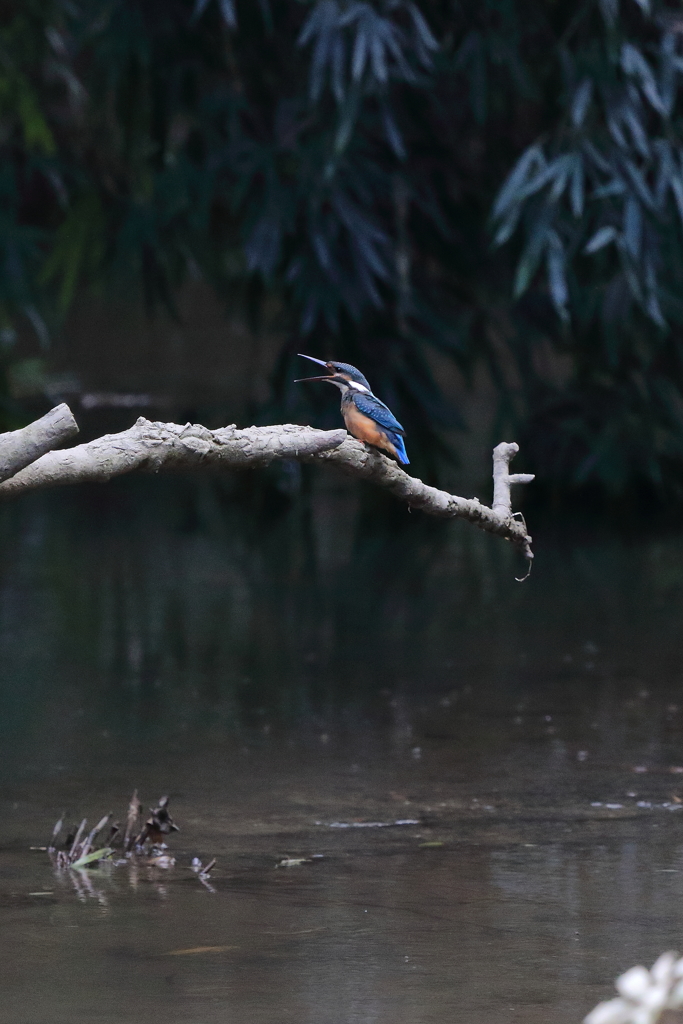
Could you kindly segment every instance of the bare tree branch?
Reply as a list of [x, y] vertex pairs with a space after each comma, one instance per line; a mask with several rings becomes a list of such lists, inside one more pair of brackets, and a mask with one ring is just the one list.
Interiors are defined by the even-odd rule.
[[298, 458], [325, 451], [341, 443], [347, 435], [345, 430], [323, 431], [291, 425], [268, 427], [253, 427], [241, 430], [231, 426], [212, 431], [200, 425], [164, 423], [154, 423], [140, 417], [132, 428], [118, 434], [107, 435], [69, 449], [50, 452], [0, 485], [0, 498], [38, 488], [83, 482], [102, 482], [138, 469], [149, 472], [158, 472], [162, 469], [190, 469], [212, 465], [240, 468], [265, 465], [276, 459]]
[[[527, 559], [532, 560], [531, 540], [522, 517], [514, 519], [510, 503], [510, 484], [531, 482], [535, 477], [530, 474], [510, 474], [507, 483], [500, 478], [507, 473], [509, 461], [518, 450], [518, 445], [502, 443], [494, 451], [494, 472], [499, 474], [498, 483], [500, 496], [507, 487], [507, 505], [500, 501], [497, 509], [484, 505], [476, 498], [463, 498], [431, 486], [409, 475], [390, 459], [371, 449], [348, 435], [340, 446], [312, 458], [306, 457], [304, 461], [323, 461], [337, 466], [352, 475], [361, 477], [387, 489], [398, 498], [407, 502], [409, 506], [438, 517], [465, 519], [486, 531], [502, 537], [513, 543]], [[497, 458], [496, 453], [504, 447], [510, 450], [506, 459]]]
[[83, 482], [102, 482], [137, 469], [150, 472], [216, 466], [236, 469], [263, 466], [275, 460], [292, 459], [308, 462], [324, 462], [385, 488], [412, 507], [439, 517], [464, 519], [513, 543], [528, 560], [532, 559], [531, 538], [522, 519], [515, 518], [511, 510], [510, 484], [531, 482], [531, 474], [509, 474], [509, 462], [519, 449], [516, 444], [501, 443], [494, 451], [494, 507], [485, 506], [476, 498], [462, 498], [430, 486], [404, 472], [396, 463], [348, 435], [345, 430], [323, 431], [309, 427], [290, 424], [239, 429], [232, 425], [212, 431], [200, 425], [149, 422], [141, 416], [134, 426], [119, 434], [107, 435], [69, 449], [48, 452], [27, 466], [28, 458], [23, 461], [24, 468], [0, 484], [0, 499], [9, 498], [33, 489]]
[[45, 415], [27, 426], [16, 431], [0, 434], [0, 481], [6, 480], [50, 451], [56, 448], [78, 434], [79, 428], [67, 404], [60, 404]]

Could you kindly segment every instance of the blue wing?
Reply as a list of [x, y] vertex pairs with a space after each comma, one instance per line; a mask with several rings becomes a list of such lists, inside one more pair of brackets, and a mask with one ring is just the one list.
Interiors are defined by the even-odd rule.
[[404, 429], [387, 406], [372, 394], [354, 392], [353, 399], [358, 409], [364, 414], [373, 420], [384, 429], [398, 435], [406, 435]]
[[410, 464], [406, 451], [403, 439], [404, 429], [387, 406], [372, 394], [354, 392], [353, 399], [359, 411], [377, 423], [384, 431], [396, 450], [398, 461], [405, 465]]

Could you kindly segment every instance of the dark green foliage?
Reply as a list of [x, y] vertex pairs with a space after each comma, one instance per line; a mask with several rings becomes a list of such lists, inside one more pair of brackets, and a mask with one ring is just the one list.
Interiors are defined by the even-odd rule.
[[548, 107], [542, 133], [524, 150], [499, 193], [492, 211], [498, 245], [516, 234], [522, 241], [514, 285], [516, 296], [545, 287], [560, 321], [566, 323], [566, 347], [572, 370], [562, 388], [550, 388], [537, 380], [530, 435], [543, 471], [560, 479], [569, 474], [579, 483], [595, 478], [617, 493], [636, 478], [658, 487], [679, 477], [683, 450], [682, 338], [683, 228], [683, 110], [681, 103], [683, 60], [680, 16], [673, 7], [651, 9], [647, 0], [605, 0], [580, 4], [555, 29], [556, 108]]
[[500, 398], [495, 434], [514, 430], [535, 470], [559, 485], [596, 483], [618, 492], [639, 481], [663, 488], [683, 470], [683, 109], [681, 98], [683, 20], [674, 7], [650, 10], [646, 0], [367, 0], [17, 0], [0, 5], [0, 331], [8, 339], [17, 317], [28, 317], [44, 345], [80, 288], [105, 286], [140, 290], [151, 307], [161, 302], [172, 309], [175, 291], [186, 277], [204, 275], [227, 302], [258, 318], [267, 303], [293, 343], [284, 349], [276, 380], [281, 407], [306, 399], [291, 390], [293, 352], [300, 346], [360, 364], [413, 437], [432, 438], [422, 453], [440, 454], [436, 431], [459, 420], [438, 395], [430, 367], [430, 350], [447, 355], [467, 375], [486, 364]]

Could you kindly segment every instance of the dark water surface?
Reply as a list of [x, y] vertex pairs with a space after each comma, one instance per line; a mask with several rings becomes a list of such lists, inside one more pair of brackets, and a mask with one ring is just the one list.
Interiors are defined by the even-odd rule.
[[[313, 517], [265, 520], [242, 512], [224, 516], [212, 487], [148, 483], [44, 496], [3, 509], [0, 566], [0, 810], [3, 825], [0, 852], [0, 1022], [8, 1024], [277, 1024], [576, 1023], [609, 989], [617, 972], [683, 945], [683, 542], [537, 538], [537, 565], [529, 582], [514, 583], [519, 567], [505, 545], [464, 526], [431, 532], [416, 518], [414, 532], [354, 542], [348, 525], [355, 513], [332, 495], [315, 501]], [[135, 785], [148, 807], [167, 791], [181, 831], [171, 842], [176, 868], [54, 873], [46, 854], [28, 848], [45, 843], [60, 812], [93, 820], [111, 809], [121, 818]], [[218, 859], [209, 890], [188, 869], [193, 856]], [[293, 867], [275, 867], [284, 856], [307, 859]]]

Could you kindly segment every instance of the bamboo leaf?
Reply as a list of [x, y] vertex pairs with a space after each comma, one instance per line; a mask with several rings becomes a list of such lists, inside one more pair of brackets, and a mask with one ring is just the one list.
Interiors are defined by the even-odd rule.
[[534, 227], [518, 264], [515, 280], [514, 294], [517, 299], [526, 292], [539, 267], [543, 252], [547, 248], [549, 228], [546, 219], [542, 218]]
[[407, 154], [403, 139], [390, 110], [387, 104], [383, 102], [382, 107], [382, 114], [385, 133], [388, 142], [395, 156], [400, 160], [405, 160]]
[[494, 245], [500, 246], [509, 240], [519, 223], [522, 211], [522, 207], [520, 203], [502, 223], [494, 237]]
[[566, 260], [563, 243], [556, 231], [550, 230], [547, 235], [547, 247], [546, 252], [548, 285], [555, 310], [563, 321], [569, 321], [567, 306], [569, 296], [566, 278]]
[[24, 79], [20, 78], [17, 83], [18, 89], [18, 94], [16, 98], [18, 115], [22, 126], [25, 143], [28, 149], [51, 155], [55, 153], [56, 149], [55, 141], [52, 133], [39, 106], [37, 99], [33, 91]]
[[362, 23], [358, 28], [355, 39], [352, 60], [352, 76], [355, 81], [360, 81], [363, 75], [365, 69], [368, 52], [368, 40]]
[[617, 239], [618, 234], [615, 228], [611, 226], [604, 226], [597, 231], [586, 245], [583, 251], [587, 254], [593, 254]]
[[570, 201], [572, 212], [575, 218], [581, 217], [584, 209], [584, 173], [583, 162], [580, 152], [574, 155], [571, 171], [570, 196]]
[[515, 166], [505, 182], [498, 195], [493, 210], [493, 217], [497, 219], [507, 212], [512, 204], [519, 201], [519, 194], [525, 181], [531, 173], [547, 169], [547, 163], [540, 146], [534, 144], [526, 150]]
[[105, 847], [92, 852], [80, 858], [71, 864], [70, 867], [74, 869], [78, 869], [102, 860], [112, 855], [114, 851], [109, 847]]
[[608, 28], [612, 28], [615, 26], [619, 13], [619, 0], [599, 0], [599, 4], [602, 15]]
[[408, 8], [416, 31], [424, 47], [428, 50], [436, 51], [440, 46], [431, 31], [423, 15], [415, 3], [409, 3]]
[[626, 248], [633, 258], [637, 259], [640, 254], [642, 230], [642, 216], [640, 204], [634, 198], [629, 198], [625, 204], [623, 237]]
[[221, 14], [226, 25], [231, 28], [237, 28], [237, 21], [234, 0], [219, 0]]
[[654, 109], [659, 113], [664, 113], [664, 108], [652, 70], [641, 52], [632, 43], [624, 43], [621, 53], [621, 64], [625, 73], [637, 79], [644, 94]]
[[593, 93], [593, 84], [591, 80], [587, 78], [582, 81], [574, 95], [571, 112], [572, 120], [575, 127], [579, 128], [583, 125], [587, 111], [591, 101]]

